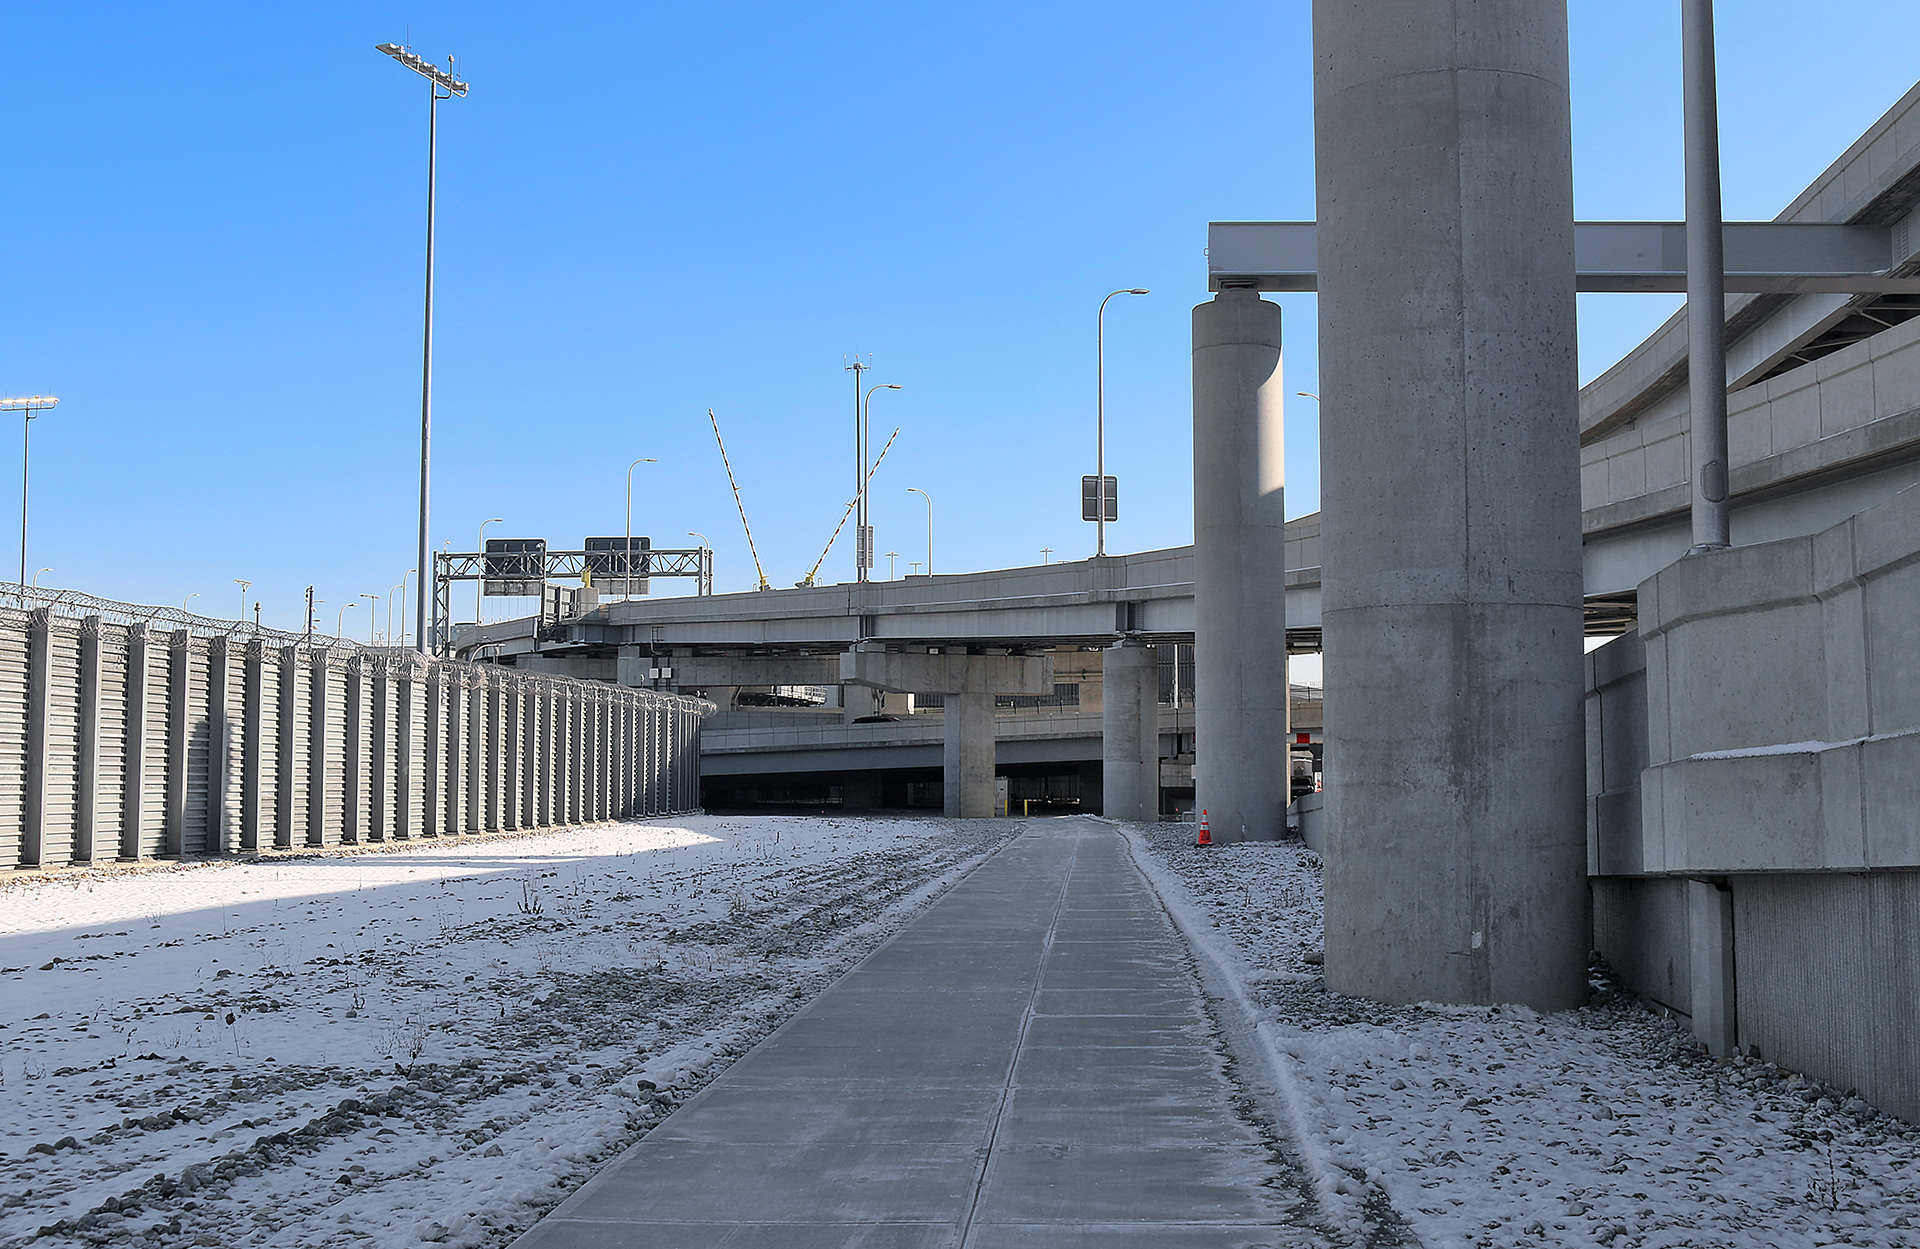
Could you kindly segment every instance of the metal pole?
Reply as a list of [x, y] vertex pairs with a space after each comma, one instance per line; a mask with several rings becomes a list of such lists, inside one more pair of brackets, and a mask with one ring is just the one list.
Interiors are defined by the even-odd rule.
[[1725, 337], [1725, 294], [1714, 37], [1712, 0], [1684, 0], [1682, 6], [1689, 381], [1692, 464], [1692, 554], [1730, 547]]
[[23, 466], [22, 511], [20, 551], [20, 584], [26, 585], [28, 493], [28, 471], [30, 440], [30, 423], [33, 417], [33, 410], [30, 406], [24, 409], [23, 430]]
[[429, 491], [431, 416], [431, 385], [435, 183], [437, 144], [437, 117], [438, 87], [430, 78], [429, 166], [428, 171], [423, 349], [423, 365], [417, 565], [422, 582], [416, 610], [417, 650], [422, 654], [429, 652], [428, 607], [433, 577], [429, 546]]
[[1097, 355], [1096, 378], [1097, 431], [1096, 482], [1096, 508], [1097, 556], [1104, 556], [1105, 493], [1104, 450], [1104, 312], [1107, 302], [1119, 292], [1114, 292], [1101, 301], [1097, 318]]
[[481, 576], [476, 582], [476, 605], [475, 624], [477, 628], [481, 622], [481, 617], [485, 577], [484, 530], [487, 524], [500, 523], [503, 518], [491, 518], [481, 523], [478, 530], [476, 549], [480, 552], [481, 567], [480, 568]]
[[856, 465], [856, 488], [855, 511], [856, 535], [855, 544], [856, 581], [864, 582], [867, 578], [860, 556], [860, 535], [866, 523], [865, 468], [866, 464], [861, 379], [861, 373], [869, 367], [857, 359], [847, 368], [854, 373]]

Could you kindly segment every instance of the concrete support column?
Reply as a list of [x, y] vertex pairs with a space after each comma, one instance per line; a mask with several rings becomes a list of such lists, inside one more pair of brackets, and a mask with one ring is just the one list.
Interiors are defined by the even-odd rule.
[[76, 763], [77, 788], [73, 856], [76, 862], [89, 863], [95, 859], [99, 816], [100, 711], [101, 705], [101, 616], [91, 615], [83, 618], [78, 640], [79, 702], [76, 713], [77, 756]]
[[948, 694], [945, 699], [945, 729], [943, 746], [944, 814], [950, 818], [987, 818], [995, 815], [995, 696], [991, 693], [968, 693]]
[[19, 863], [23, 866], [44, 866], [46, 817], [48, 794], [49, 717], [52, 690], [51, 611], [42, 607], [28, 613], [28, 660], [25, 738], [23, 824]]
[[[1193, 310], [1194, 569], [1196, 806], [1207, 809], [1216, 842], [1277, 838], [1282, 834], [1288, 795], [1283, 430], [1280, 308], [1249, 290], [1227, 290]], [[1111, 779], [1105, 783], [1110, 802], [1116, 792]]]
[[1687, 893], [1690, 958], [1690, 989], [1693, 1034], [1714, 1055], [1723, 1057], [1732, 1054], [1737, 1044], [1736, 992], [1734, 950], [1733, 895], [1729, 887], [1716, 882], [1688, 880]]
[[141, 857], [146, 791], [150, 782], [150, 770], [147, 763], [150, 669], [150, 635], [145, 623], [128, 627], [125, 685], [124, 787], [122, 801], [120, 859], [132, 861]]
[[256, 639], [248, 644], [244, 657], [242, 745], [238, 826], [239, 832], [239, 850], [256, 852], [260, 847], [260, 828], [265, 710], [264, 699], [265, 645]]
[[1498, 0], [1470, 5], [1371, 0], [1315, 0], [1314, 17], [1322, 440], [1326, 783], [1326, 978], [1330, 990], [1396, 1002], [1523, 1003], [1542, 1010], [1583, 1002], [1589, 931], [1583, 812], [1581, 549], [1567, 29], [1565, 0]]
[[466, 744], [469, 734], [467, 721], [466, 680], [457, 670], [448, 673], [441, 688], [444, 742], [441, 754], [445, 769], [444, 791], [442, 797], [441, 828], [446, 835], [455, 836], [464, 832], [469, 825], [463, 813], [467, 774]]
[[1102, 652], [1102, 736], [1103, 814], [1111, 818], [1133, 822], [1157, 820], [1159, 802], [1158, 715], [1158, 673], [1154, 649], [1130, 638]]
[[500, 831], [506, 827], [506, 778], [512, 769], [508, 746], [509, 738], [505, 722], [506, 692], [498, 678], [490, 678], [481, 696], [485, 699], [484, 713], [487, 730], [484, 743], [486, 768], [485, 820], [482, 826], [489, 831]]
[[298, 649], [289, 645], [279, 650], [277, 715], [274, 848], [292, 848], [296, 789], [296, 739], [298, 720]]

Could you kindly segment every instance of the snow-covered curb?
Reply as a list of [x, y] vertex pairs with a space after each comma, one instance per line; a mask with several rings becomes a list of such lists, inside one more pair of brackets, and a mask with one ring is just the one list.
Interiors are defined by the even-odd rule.
[[1319, 859], [1298, 842], [1248, 843], [1195, 851], [1188, 828], [1125, 826], [1137, 858], [1193, 944], [1203, 969], [1236, 982], [1222, 999], [1249, 1012], [1286, 1122], [1336, 1219], [1375, 1242], [1394, 1235], [1394, 1216], [1369, 1198], [1377, 1189], [1428, 1249], [1520, 1249], [1550, 1245], [1799, 1249], [1832, 1244], [1910, 1246], [1920, 1242], [1920, 1133], [1837, 1091], [1759, 1061], [1714, 1061], [1672, 1020], [1608, 989], [1588, 1008], [1543, 1016], [1524, 1008], [1389, 1007], [1327, 992], [1315, 961], [1322, 947]]

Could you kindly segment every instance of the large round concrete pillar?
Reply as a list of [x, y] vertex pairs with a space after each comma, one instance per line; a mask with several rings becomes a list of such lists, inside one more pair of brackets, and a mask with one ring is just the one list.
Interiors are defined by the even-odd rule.
[[1215, 841], [1277, 838], [1282, 834], [1288, 789], [1282, 395], [1280, 308], [1249, 290], [1226, 290], [1193, 311], [1195, 691], [1196, 805], [1207, 811]]
[[1130, 638], [1102, 651], [1102, 737], [1103, 815], [1125, 821], [1155, 821], [1159, 816], [1158, 668], [1154, 650]]
[[1438, 5], [1423, 0], [1314, 0], [1322, 447], [1326, 782], [1326, 978], [1330, 989], [1390, 1001], [1519, 1002], [1550, 1010], [1583, 1001], [1589, 936], [1583, 813], [1581, 554], [1567, 32], [1565, 0], [1490, 0]]

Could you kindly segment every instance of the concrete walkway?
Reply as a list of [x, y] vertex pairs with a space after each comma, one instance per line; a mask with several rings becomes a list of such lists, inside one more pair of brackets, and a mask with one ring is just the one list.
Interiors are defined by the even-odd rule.
[[996, 1249], [1013, 1245], [1240, 1249], [1323, 1244], [1300, 1224], [1314, 1216], [1295, 1175], [1228, 1106], [1231, 1092], [1179, 937], [1116, 831], [1089, 819], [1039, 821], [519, 1239], [515, 1249], [775, 1249]]

